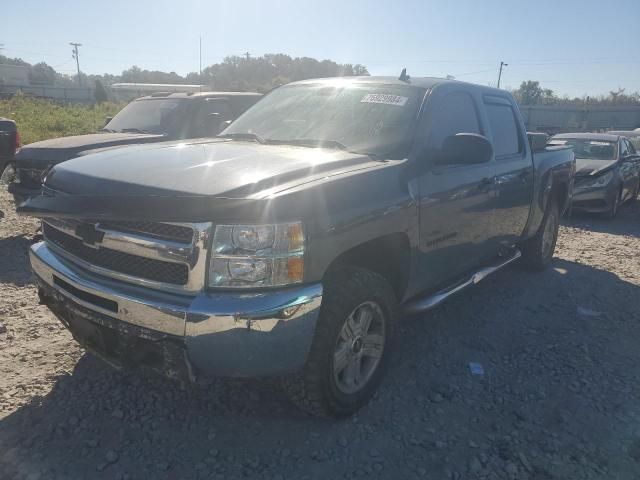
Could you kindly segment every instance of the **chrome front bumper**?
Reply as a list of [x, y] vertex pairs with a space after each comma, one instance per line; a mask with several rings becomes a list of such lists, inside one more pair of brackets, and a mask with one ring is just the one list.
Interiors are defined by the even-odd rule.
[[223, 376], [248, 376], [275, 375], [295, 371], [303, 367], [311, 345], [322, 298], [322, 285], [318, 284], [258, 292], [225, 292], [217, 293], [201, 292], [192, 296], [161, 292], [111, 279], [80, 269], [48, 248], [44, 242], [31, 246], [30, 261], [39, 285], [53, 292], [78, 316], [76, 305], [95, 314], [108, 317], [112, 323], [135, 326], [131, 330], [149, 333], [149, 338], [162, 334], [179, 339], [183, 346], [188, 362], [198, 372]]

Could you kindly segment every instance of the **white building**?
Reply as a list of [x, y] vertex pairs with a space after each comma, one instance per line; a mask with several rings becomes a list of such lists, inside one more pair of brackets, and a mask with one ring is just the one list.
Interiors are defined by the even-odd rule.
[[0, 83], [7, 85], [23, 86], [27, 86], [30, 84], [29, 80], [28, 71], [27, 67], [21, 66], [4, 64], [0, 64]]

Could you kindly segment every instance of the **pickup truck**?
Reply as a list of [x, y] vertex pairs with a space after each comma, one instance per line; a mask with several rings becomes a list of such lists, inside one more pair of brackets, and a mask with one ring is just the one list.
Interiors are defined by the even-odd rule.
[[132, 101], [107, 123], [100, 133], [64, 137], [37, 142], [27, 145], [21, 149], [15, 160], [16, 168], [15, 181], [9, 184], [9, 191], [13, 194], [16, 205], [30, 197], [40, 195], [42, 175], [52, 166], [70, 159], [106, 149], [120, 148], [124, 146], [205, 137], [212, 137], [218, 134], [224, 127], [261, 98], [262, 94], [245, 92], [204, 92], [195, 94], [183, 93], [158, 93]]
[[14, 172], [14, 157], [16, 152], [20, 146], [20, 137], [15, 122], [12, 120], [0, 117], [0, 183], [7, 184], [13, 178]]
[[96, 154], [55, 166], [44, 179], [44, 195], [26, 202], [18, 212], [42, 218], [44, 241], [31, 246], [30, 259], [41, 298], [84, 346], [116, 366], [149, 366], [171, 377], [195, 379], [203, 375], [234, 376], [279, 376], [294, 402], [307, 412], [327, 416], [351, 415], [372, 397], [388, 360], [396, 327], [402, 315], [422, 313], [515, 260], [532, 269], [543, 269], [552, 261], [561, 215], [569, 205], [576, 164], [570, 147], [548, 147], [535, 136], [528, 140], [518, 107], [509, 93], [492, 88], [435, 78], [410, 79], [404, 74], [400, 79], [383, 77], [307, 80], [276, 88], [209, 143], [135, 147]]

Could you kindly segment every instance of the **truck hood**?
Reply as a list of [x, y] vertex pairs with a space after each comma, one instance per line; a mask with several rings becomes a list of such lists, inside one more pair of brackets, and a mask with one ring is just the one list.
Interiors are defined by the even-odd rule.
[[586, 159], [576, 158], [576, 176], [579, 177], [593, 176], [598, 175], [615, 166], [617, 162], [616, 160], [600, 160]]
[[206, 143], [136, 146], [94, 154], [74, 159], [54, 167], [45, 178], [43, 195], [33, 197], [16, 208], [19, 214], [37, 217], [137, 220], [173, 222], [207, 222], [214, 218], [218, 221], [259, 221], [300, 219], [331, 203], [339, 209], [351, 194], [360, 198], [383, 195], [389, 185], [389, 179], [398, 179], [397, 173], [377, 181], [366, 181], [354, 190], [343, 185], [332, 191], [330, 186], [381, 169], [392, 168], [402, 162], [384, 162], [371, 160], [368, 156], [327, 149], [253, 144], [249, 141], [210, 140]]
[[17, 165], [32, 168], [45, 168], [51, 165], [60, 163], [75, 157], [89, 150], [119, 146], [153, 142], [157, 142], [163, 139], [164, 135], [127, 133], [101, 133], [63, 137], [37, 142], [24, 146], [16, 155]]
[[311, 180], [315, 177], [323, 177], [380, 164], [366, 156], [332, 149], [310, 148], [281, 145], [263, 145], [251, 142], [223, 140], [215, 140], [204, 143], [180, 143], [140, 146], [106, 151], [74, 159], [54, 167], [45, 178], [44, 186], [54, 191], [75, 195], [107, 195], [116, 198], [148, 196], [190, 196], [223, 197], [229, 199], [251, 198], [258, 199]]

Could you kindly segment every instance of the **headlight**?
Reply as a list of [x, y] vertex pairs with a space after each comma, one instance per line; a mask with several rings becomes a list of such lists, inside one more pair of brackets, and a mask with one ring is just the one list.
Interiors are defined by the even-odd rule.
[[208, 283], [210, 287], [247, 287], [284, 285], [302, 282], [304, 271], [304, 235], [301, 223], [290, 223], [273, 225], [218, 225], [215, 230], [210, 261]]
[[602, 187], [608, 184], [613, 178], [613, 171], [609, 171], [609, 172], [591, 179], [586, 180], [577, 185], [577, 188], [581, 189], [598, 187]]

